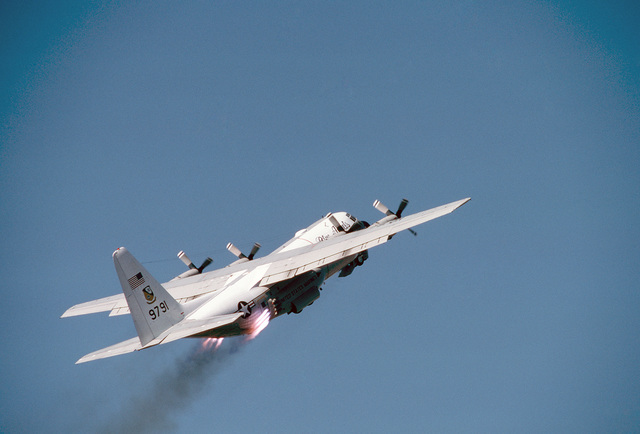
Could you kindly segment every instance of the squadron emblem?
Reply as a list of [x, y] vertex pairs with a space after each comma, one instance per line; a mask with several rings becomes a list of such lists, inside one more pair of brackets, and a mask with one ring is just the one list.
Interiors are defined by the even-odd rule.
[[141, 291], [143, 291], [145, 298], [148, 304], [151, 304], [155, 302], [156, 300], [156, 298], [153, 292], [150, 287], [151, 286], [147, 286]]

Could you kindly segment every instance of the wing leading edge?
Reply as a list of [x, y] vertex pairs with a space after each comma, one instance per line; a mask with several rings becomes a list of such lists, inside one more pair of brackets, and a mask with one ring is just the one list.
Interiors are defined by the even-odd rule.
[[267, 285], [291, 278], [313, 269], [361, 252], [388, 241], [391, 237], [399, 232], [445, 215], [450, 213], [468, 202], [470, 198], [464, 199], [384, 223], [377, 226], [373, 225], [366, 229], [338, 237], [307, 247], [280, 254], [274, 255], [272, 264], [265, 276], [261, 281], [259, 285]]

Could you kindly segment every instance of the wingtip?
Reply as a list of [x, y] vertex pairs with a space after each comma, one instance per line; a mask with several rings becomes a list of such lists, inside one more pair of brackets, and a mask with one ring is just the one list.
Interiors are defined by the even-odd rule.
[[75, 362], [76, 365], [88, 362], [88, 361], [93, 360], [94, 357], [87, 357], [90, 355], [87, 355], [82, 357]]
[[471, 200], [471, 197], [467, 197], [469, 198], [462, 199], [458, 201], [454, 202], [448, 205], [453, 205], [453, 208], [451, 208], [452, 211], [457, 209], [459, 208]]
[[73, 306], [72, 308], [68, 308], [60, 317], [60, 318], [64, 318], [74, 316], [72, 312], [73, 310]]

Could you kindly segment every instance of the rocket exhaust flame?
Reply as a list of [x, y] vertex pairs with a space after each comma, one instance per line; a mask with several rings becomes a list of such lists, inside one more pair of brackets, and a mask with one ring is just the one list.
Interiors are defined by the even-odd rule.
[[264, 310], [255, 320], [251, 328], [251, 332], [247, 335], [244, 342], [252, 340], [260, 334], [268, 325], [270, 320], [271, 314], [270, 310]]
[[[244, 335], [245, 337], [243, 342], [247, 342], [252, 340], [258, 336], [268, 325], [271, 318], [271, 310], [263, 310], [259, 315], [251, 320], [248, 329], [248, 333]], [[210, 351], [214, 353], [219, 349], [223, 342], [224, 338], [207, 338], [202, 340], [198, 353], [199, 354]]]

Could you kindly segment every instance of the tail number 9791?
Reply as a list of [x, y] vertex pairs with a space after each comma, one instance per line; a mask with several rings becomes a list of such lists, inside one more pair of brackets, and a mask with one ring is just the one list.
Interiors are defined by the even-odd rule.
[[159, 303], [160, 304], [153, 307], [153, 308], [149, 310], [149, 314], [152, 320], [155, 320], [160, 317], [161, 313], [166, 313], [169, 309], [168, 305], [164, 301]]

